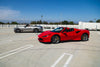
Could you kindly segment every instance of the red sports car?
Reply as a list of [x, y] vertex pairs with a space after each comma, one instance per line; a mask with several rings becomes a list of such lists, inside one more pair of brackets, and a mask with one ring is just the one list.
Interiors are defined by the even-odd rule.
[[51, 31], [46, 31], [38, 35], [38, 40], [41, 42], [46, 42], [59, 43], [60, 41], [73, 40], [77, 40], [88, 41], [89, 37], [89, 33], [90, 34], [88, 30], [79, 29], [73, 28], [63, 27], [59, 27]]

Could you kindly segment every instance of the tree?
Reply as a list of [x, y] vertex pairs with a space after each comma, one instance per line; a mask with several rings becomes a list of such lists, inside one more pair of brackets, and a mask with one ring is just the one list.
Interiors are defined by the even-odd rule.
[[100, 19], [99, 19], [95, 22], [100, 23]]
[[62, 24], [62, 22], [59, 22], [59, 24]]
[[0, 24], [4, 24], [4, 22], [0, 22]]
[[72, 21], [70, 21], [69, 24], [74, 24], [74, 22]]
[[6, 24], [10, 24], [8, 21]]
[[90, 20], [89, 22], [93, 23], [91, 22], [94, 22]]
[[10, 23], [12, 24], [19, 24], [15, 21], [14, 21], [12, 22]]
[[30, 25], [31, 24], [36, 24], [38, 22], [34, 21], [31, 21]]
[[48, 24], [48, 22], [44, 21], [43, 20], [43, 24]]
[[62, 24], [69, 24], [68, 21], [62, 21]]
[[42, 23], [41, 19], [40, 21], [37, 21], [37, 24], [42, 24]]
[[53, 22], [48, 23], [51, 24], [53, 24]]
[[56, 25], [60, 23], [56, 22], [53, 24], [57, 24]]

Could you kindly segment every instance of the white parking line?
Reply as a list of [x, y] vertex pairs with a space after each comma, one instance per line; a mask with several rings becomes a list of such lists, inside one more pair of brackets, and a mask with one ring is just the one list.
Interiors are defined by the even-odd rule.
[[2, 59], [6, 57], [17, 53], [22, 51], [33, 47], [33, 45], [26, 45], [26, 46], [15, 49], [1, 54], [0, 55], [1, 56], [0, 59]]
[[66, 53], [68, 56], [69, 54], [69, 57], [64, 66], [65, 67], [67, 67], [73, 57], [73, 55], [71, 54]]
[[67, 61], [66, 62], [63, 67], [67, 67], [73, 57], [73, 55], [68, 53], [63, 53], [58, 59], [51, 67], [55, 67], [59, 62], [65, 55], [69, 55], [69, 57]]

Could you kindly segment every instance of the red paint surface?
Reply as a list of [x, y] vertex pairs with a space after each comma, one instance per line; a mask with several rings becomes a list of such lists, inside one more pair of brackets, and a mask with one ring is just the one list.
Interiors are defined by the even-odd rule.
[[[64, 27], [63, 26], [64, 29], [60, 32], [59, 33], [57, 32], [46, 31], [38, 35], [38, 40], [41, 42], [51, 42], [51, 40], [52, 36], [57, 35], [60, 37], [60, 41], [74, 40], [81, 40], [81, 38], [82, 34], [86, 33], [86, 35], [87, 33], [89, 38], [89, 31], [88, 30], [78, 29], [74, 28], [73, 27], [74, 31], [68, 32], [64, 31], [65, 29], [69, 30], [71, 28], [66, 27], [68, 28]], [[81, 31], [79, 33], [75, 33], [78, 31]], [[45, 37], [44, 38], [44, 36], [45, 36]]]

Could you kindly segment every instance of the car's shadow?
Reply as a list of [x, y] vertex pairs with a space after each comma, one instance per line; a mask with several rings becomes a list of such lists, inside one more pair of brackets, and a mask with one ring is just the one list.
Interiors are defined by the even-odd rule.
[[[75, 40], [71, 40], [67, 41], [62, 41], [59, 43], [63, 43], [72, 42], [85, 42], [87, 41]], [[48, 44], [52, 44], [54, 43], [48, 42], [41, 42], [39, 43]], [[58, 42], [57, 44], [59, 44]]]
[[23, 33], [43, 33], [41, 32], [20, 32]]
[[59, 43], [71, 42], [84, 42], [80, 40], [70, 40], [68, 41], [62, 41]]

